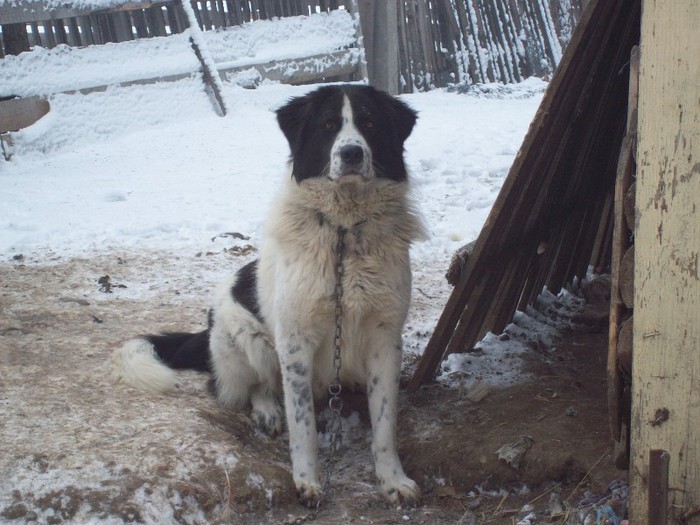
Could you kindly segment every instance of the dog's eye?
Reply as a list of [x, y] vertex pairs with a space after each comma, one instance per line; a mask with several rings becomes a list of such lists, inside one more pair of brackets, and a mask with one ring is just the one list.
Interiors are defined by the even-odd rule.
[[366, 120], [364, 123], [365, 130], [366, 129], [373, 129], [375, 125], [374, 121], [370, 120]]
[[327, 130], [332, 131], [336, 130], [338, 125], [336, 121], [332, 119], [329, 119], [324, 122], [324, 128]]

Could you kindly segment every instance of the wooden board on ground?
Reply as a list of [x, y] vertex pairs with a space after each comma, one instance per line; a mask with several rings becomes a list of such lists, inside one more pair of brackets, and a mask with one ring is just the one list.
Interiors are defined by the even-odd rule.
[[31, 125], [47, 114], [50, 108], [48, 101], [40, 97], [29, 97], [25, 98], [17, 98], [6, 100], [0, 100], [0, 133], [12, 131], [16, 131]]

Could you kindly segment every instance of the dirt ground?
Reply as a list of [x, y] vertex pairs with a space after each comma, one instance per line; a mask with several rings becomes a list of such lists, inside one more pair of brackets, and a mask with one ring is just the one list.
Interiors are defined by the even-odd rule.
[[[186, 372], [176, 395], [147, 394], [111, 383], [107, 362], [113, 347], [128, 337], [157, 330], [202, 329], [212, 286], [239, 263], [224, 255], [177, 258], [155, 253], [140, 256], [109, 254], [83, 259], [56, 258], [47, 263], [17, 258], [0, 263], [0, 432], [3, 452], [0, 456], [0, 523], [186, 523], [285, 524], [311, 522], [330, 524], [361, 523], [469, 524], [486, 523], [596, 523], [591, 502], [606, 502], [622, 516], [624, 486], [610, 483], [627, 477], [612, 465], [605, 392], [606, 329], [604, 305], [571, 314], [577, 328], [564, 333], [555, 350], [534, 343], [524, 365], [535, 380], [507, 388], [492, 388], [482, 400], [472, 403], [462, 388], [433, 383], [412, 394], [402, 389], [399, 423], [400, 454], [408, 474], [421, 485], [424, 495], [421, 506], [406, 508], [385, 505], [374, 489], [366, 401], [360, 395], [345, 398], [343, 444], [330, 475], [330, 493], [320, 509], [310, 511], [297, 504], [290, 474], [286, 438], [269, 439], [255, 431], [246, 415], [222, 410], [207, 393], [205, 375]], [[521, 445], [510, 466], [495, 451], [508, 444]], [[415, 362], [405, 363], [405, 384]]]

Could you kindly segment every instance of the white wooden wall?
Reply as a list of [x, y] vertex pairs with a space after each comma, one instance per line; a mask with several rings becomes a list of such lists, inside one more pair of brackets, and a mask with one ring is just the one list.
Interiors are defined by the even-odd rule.
[[[637, 188], [636, 199], [637, 207], [634, 318], [634, 344], [632, 416], [632, 438], [630, 522], [636, 525], [666, 523], [700, 523], [700, 31], [700, 2], [696, 0], [643, 0], [641, 46]], [[650, 469], [650, 453], [653, 449], [667, 451], [667, 484], [663, 460]]]

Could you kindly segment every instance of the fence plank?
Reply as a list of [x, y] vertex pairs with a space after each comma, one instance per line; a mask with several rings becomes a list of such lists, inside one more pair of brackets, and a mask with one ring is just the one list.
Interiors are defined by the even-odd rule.
[[159, 5], [151, 7], [146, 10], [145, 15], [149, 23], [150, 30], [153, 36], [166, 36], [167, 34], [164, 14], [163, 13], [163, 7]]

